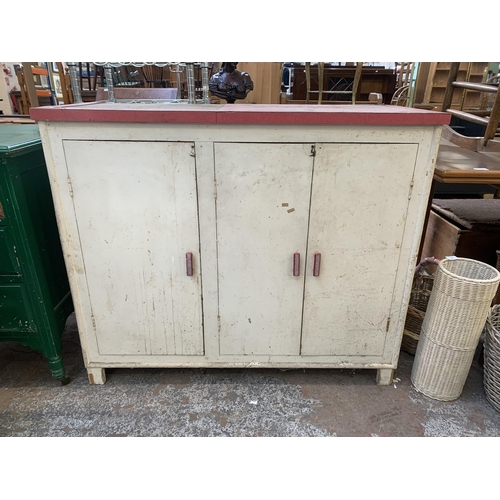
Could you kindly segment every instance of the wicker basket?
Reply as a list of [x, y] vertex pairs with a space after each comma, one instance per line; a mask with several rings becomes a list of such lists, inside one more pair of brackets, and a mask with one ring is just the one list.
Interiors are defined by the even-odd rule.
[[489, 310], [491, 302], [497, 290], [500, 279], [500, 272], [491, 266], [475, 260], [462, 258], [441, 260], [435, 276], [434, 284], [421, 332], [411, 377], [415, 389], [432, 398], [444, 401], [456, 400], [462, 392]]
[[[498, 304], [500, 304], [500, 287], [499, 290], [497, 292], [493, 301], [493, 305]], [[500, 271], [500, 250], [497, 250], [496, 253], [497, 254], [496, 269]]]
[[485, 327], [484, 350], [483, 381], [486, 398], [495, 409], [500, 412], [500, 305], [495, 305], [490, 310]]
[[434, 277], [430, 275], [419, 275], [414, 279], [410, 297], [409, 305], [404, 327], [401, 349], [411, 355], [415, 355], [419, 341], [422, 324], [425, 316], [434, 281]]

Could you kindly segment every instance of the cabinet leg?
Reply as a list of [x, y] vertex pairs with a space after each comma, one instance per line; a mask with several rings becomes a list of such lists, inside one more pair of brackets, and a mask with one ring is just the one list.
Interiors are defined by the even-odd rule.
[[392, 384], [394, 371], [393, 369], [378, 369], [377, 372], [377, 385], [381, 385], [384, 386]]
[[64, 385], [68, 384], [70, 380], [65, 374], [65, 370], [61, 356], [53, 356], [48, 358], [50, 368], [52, 375]]
[[101, 368], [87, 368], [88, 377], [91, 384], [97, 384], [101, 385], [105, 383], [106, 381], [105, 369]]

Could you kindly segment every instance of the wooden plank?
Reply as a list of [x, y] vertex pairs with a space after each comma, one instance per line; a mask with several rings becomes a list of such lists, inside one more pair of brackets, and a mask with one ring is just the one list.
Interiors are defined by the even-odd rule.
[[71, 104], [74, 102], [72, 93], [70, 88], [69, 81], [69, 75], [66, 74], [65, 69], [62, 62], [56, 62], [58, 69], [61, 86], [62, 96], [63, 94], [63, 100], [64, 104]]
[[306, 97], [305, 101], [307, 105], [308, 104], [310, 99], [311, 83], [311, 81], [310, 62], [305, 62], [306, 83]]
[[453, 82], [457, 81], [458, 70], [461, 63], [457, 62], [452, 62], [450, 68], [448, 75], [445, 93], [443, 98], [442, 111], [449, 109], [451, 106], [453, 94], [454, 89], [452, 85]]
[[29, 116], [29, 97], [27, 93], [27, 89], [26, 88], [24, 75], [21, 68], [18, 69], [17, 77], [20, 88], [21, 97], [16, 99], [16, 103], [19, 109], [18, 110], [20, 114], [27, 115]]
[[318, 98], [318, 104], [322, 104], [321, 103], [323, 97], [323, 93], [324, 73], [324, 62], [318, 62], [318, 77], [319, 81]]
[[35, 63], [29, 62], [22, 62], [22, 70], [27, 93], [29, 100], [29, 107], [39, 107], [39, 102], [34, 81], [32, 70], [32, 65]]
[[38, 66], [32, 66], [31, 71], [32, 69], [32, 74], [35, 75], [48, 76], [48, 72], [45, 68]]
[[423, 62], [419, 64], [415, 81], [414, 100], [415, 105], [420, 104], [424, 102], [424, 95], [425, 89], [428, 79], [429, 73], [430, 63]]
[[361, 62], [357, 62], [356, 65], [356, 70], [352, 89], [352, 93], [351, 102], [353, 105], [356, 104], [356, 100], [359, 93], [358, 90], [361, 79], [363, 67], [363, 63]]
[[425, 87], [425, 89], [422, 103], [429, 103], [431, 98], [433, 87], [434, 79], [436, 71], [437, 66], [437, 62], [431, 62], [429, 66], [429, 71], [428, 78]]

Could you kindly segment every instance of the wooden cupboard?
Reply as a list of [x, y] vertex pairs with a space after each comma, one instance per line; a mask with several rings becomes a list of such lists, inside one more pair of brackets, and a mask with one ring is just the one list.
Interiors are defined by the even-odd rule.
[[0, 341], [16, 342], [41, 352], [48, 362], [52, 375], [63, 384], [68, 383], [63, 362], [61, 337], [67, 318], [74, 310], [56, 221], [48, 176], [38, 128], [36, 124], [2, 124], [0, 128]]
[[449, 121], [446, 114], [393, 107], [379, 111], [370, 106], [321, 107], [311, 106], [209, 106], [100, 104], [32, 110], [32, 116], [39, 120], [74, 299], [85, 362], [91, 383], [105, 383], [105, 367], [334, 367], [378, 369], [378, 383], [389, 384], [397, 362], [403, 326], [442, 123]]

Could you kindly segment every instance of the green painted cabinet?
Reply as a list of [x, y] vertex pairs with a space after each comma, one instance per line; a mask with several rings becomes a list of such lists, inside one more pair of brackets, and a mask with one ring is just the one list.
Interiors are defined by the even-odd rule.
[[1, 124], [0, 129], [0, 341], [15, 341], [42, 352], [49, 362], [52, 375], [63, 383], [67, 383], [61, 352], [61, 336], [67, 317], [74, 310], [57, 227], [49, 181], [37, 125]]

